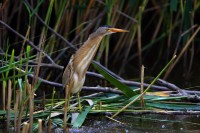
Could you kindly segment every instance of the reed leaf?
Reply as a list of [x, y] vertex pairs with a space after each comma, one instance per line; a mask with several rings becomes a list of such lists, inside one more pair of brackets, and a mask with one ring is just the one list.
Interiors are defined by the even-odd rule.
[[107, 72], [103, 69], [96, 63], [92, 63], [94, 67], [98, 72], [99, 70], [99, 74], [100, 72], [108, 81], [119, 89], [123, 92], [125, 96], [130, 97], [134, 96], [136, 93], [130, 88], [124, 84], [122, 83]]
[[94, 105], [87, 107], [85, 110], [80, 113], [76, 120], [73, 124], [73, 128], [76, 128], [81, 127], [87, 116], [87, 115], [92, 108], [93, 106]]

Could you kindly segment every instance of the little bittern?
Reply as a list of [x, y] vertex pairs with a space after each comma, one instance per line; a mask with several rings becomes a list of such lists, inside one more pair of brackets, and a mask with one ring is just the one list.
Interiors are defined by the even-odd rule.
[[[73, 94], [80, 92], [81, 89], [85, 81], [85, 75], [87, 70], [97, 51], [101, 41], [104, 36], [107, 35], [118, 32], [129, 32], [126, 30], [114, 28], [107, 26], [102, 26], [104, 27], [99, 27], [96, 31], [90, 35], [89, 36], [88, 40], [77, 50], [75, 54], [71, 56], [70, 60], [63, 74], [62, 78], [62, 82], [63, 86], [66, 90], [67, 95], [70, 93]], [[66, 96], [66, 98], [70, 98], [67, 96]], [[80, 102], [79, 100], [79, 104], [80, 106]]]

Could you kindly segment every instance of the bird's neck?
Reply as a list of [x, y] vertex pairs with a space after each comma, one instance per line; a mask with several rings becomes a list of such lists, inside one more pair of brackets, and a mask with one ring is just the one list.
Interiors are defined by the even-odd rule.
[[89, 38], [83, 45], [84, 46], [81, 46], [75, 54], [74, 57], [73, 63], [75, 70], [77, 70], [78, 74], [79, 72], [81, 76], [85, 76], [85, 74], [95, 55], [97, 51], [100, 44], [101, 39], [102, 41], [103, 36], [96, 36], [96, 34], [92, 33], [94, 34], [91, 34]]

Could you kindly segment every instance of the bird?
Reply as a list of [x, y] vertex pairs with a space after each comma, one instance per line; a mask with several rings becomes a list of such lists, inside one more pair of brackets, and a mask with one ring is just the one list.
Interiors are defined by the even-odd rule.
[[92, 61], [100, 45], [100, 43], [104, 36], [114, 33], [121, 32], [129, 32], [126, 30], [122, 29], [114, 28], [110, 26], [101, 26], [93, 33], [89, 35], [89, 37], [77, 51], [71, 56], [68, 64], [63, 73], [62, 78], [62, 84], [64, 89], [65, 87], [66, 91], [66, 95], [65, 99], [68, 99], [68, 101], [69, 103], [69, 95], [78, 93], [79, 105], [79, 109], [81, 109], [80, 104], [79, 93], [81, 90], [85, 81], [85, 78], [86, 72]]

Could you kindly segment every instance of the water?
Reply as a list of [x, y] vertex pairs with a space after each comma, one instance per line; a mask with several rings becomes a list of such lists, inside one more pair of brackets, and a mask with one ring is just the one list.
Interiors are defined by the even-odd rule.
[[119, 116], [115, 118], [122, 123], [119, 123], [109, 119], [103, 116], [96, 118], [90, 118], [86, 120], [84, 124], [81, 128], [77, 129], [70, 129], [70, 132], [79, 133], [161, 133], [159, 132], [166, 133], [199, 133], [200, 131], [200, 120], [198, 115], [148, 115], [136, 116], [126, 115], [122, 115], [124, 116]]

